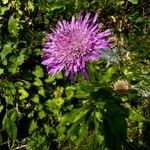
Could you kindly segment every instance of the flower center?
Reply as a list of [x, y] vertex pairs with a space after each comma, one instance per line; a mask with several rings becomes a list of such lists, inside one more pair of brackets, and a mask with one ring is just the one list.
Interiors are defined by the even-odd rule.
[[75, 58], [77, 58], [83, 56], [85, 54], [86, 48], [85, 38], [82, 36], [80, 35], [82, 34], [72, 34], [69, 41], [68, 42], [68, 46], [66, 47], [66, 51], [68, 51], [69, 55], [70, 55]]

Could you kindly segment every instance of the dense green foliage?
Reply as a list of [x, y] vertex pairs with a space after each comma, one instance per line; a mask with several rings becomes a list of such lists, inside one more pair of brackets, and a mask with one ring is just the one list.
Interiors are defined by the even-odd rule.
[[[19, 149], [48, 150], [106, 150], [135, 150], [140, 149], [148, 150], [150, 140], [150, 60], [150, 1], [148, 0], [75, 0], [1, 0], [0, 5], [0, 84], [0, 149], [6, 149], [15, 150]], [[47, 72], [41, 64], [42, 45], [45, 41], [45, 33], [51, 28], [55, 27], [58, 20], [63, 18], [69, 20], [72, 15], [78, 16], [80, 12], [84, 13], [88, 12], [100, 14], [99, 21], [103, 23], [105, 28], [110, 28], [113, 33], [112, 37], [115, 41], [114, 47], [105, 53], [105, 57], [96, 63], [89, 64], [90, 76], [90, 81], [85, 81], [79, 76], [76, 82], [72, 84], [68, 81], [63, 79], [63, 75], [59, 74], [54, 77], [48, 76]], [[129, 84], [129, 90], [125, 93], [119, 93], [114, 90], [114, 85], [117, 80], [127, 80]]]

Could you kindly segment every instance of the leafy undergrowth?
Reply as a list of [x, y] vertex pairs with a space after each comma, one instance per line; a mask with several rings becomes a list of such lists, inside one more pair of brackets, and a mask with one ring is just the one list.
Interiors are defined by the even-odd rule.
[[[116, 0], [109, 1], [101, 0], [85, 0], [82, 2], [79, 0], [50, 0], [26, 0], [23, 2], [20, 0], [16, 1], [2, 0], [0, 4], [0, 85], [0, 149], [8, 149], [13, 150], [22, 149], [45, 150], [101, 150], [105, 149], [112, 150], [140, 150], [149, 150], [150, 136], [149, 132], [150, 124], [150, 67], [150, 57], [149, 39], [150, 27], [149, 0], [142, 1], [134, 0], [128, 0], [124, 1]], [[64, 80], [62, 74], [60, 73], [54, 77], [49, 76], [41, 63], [42, 46], [45, 41], [45, 33], [56, 24], [59, 19], [63, 19], [70, 20], [72, 15], [77, 16], [81, 13], [88, 13], [86, 12], [99, 13], [98, 21], [104, 24], [104, 28], [110, 28], [113, 33], [112, 39], [115, 40], [114, 46], [110, 49], [102, 51], [102, 59], [97, 63], [92, 63], [88, 65], [90, 74], [90, 81], [84, 81], [79, 74], [75, 83], [71, 84], [68, 80]], [[114, 87], [118, 81], [125, 81], [127, 89], [121, 90], [117, 86], [117, 91]]]

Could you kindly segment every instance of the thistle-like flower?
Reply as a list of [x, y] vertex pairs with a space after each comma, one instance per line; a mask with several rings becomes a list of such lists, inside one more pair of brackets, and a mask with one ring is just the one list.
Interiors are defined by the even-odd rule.
[[117, 93], [122, 94], [127, 94], [127, 93], [129, 89], [129, 85], [127, 81], [125, 80], [118, 80], [114, 85], [114, 89]]
[[43, 59], [42, 64], [46, 66], [48, 73], [49, 74], [53, 76], [54, 75], [63, 70], [65, 78], [69, 77], [72, 82], [73, 82], [76, 77], [78, 72], [80, 72], [84, 78], [84, 79], [88, 80], [89, 77], [88, 74], [87, 66], [88, 62], [94, 61], [98, 61], [100, 59], [101, 55], [101, 49], [109, 48], [112, 43], [112, 41], [108, 39], [108, 36], [111, 35], [111, 31], [108, 28], [106, 31], [99, 33], [99, 31], [102, 27], [102, 23], [96, 23], [98, 15], [97, 14], [93, 17], [94, 18], [90, 17], [90, 13], [87, 13], [84, 18], [81, 14], [77, 21], [74, 16], [73, 16], [71, 21], [69, 22], [65, 20], [59, 21], [58, 20], [57, 28], [53, 29], [51, 33], [46, 34], [47, 41], [44, 45], [43, 51], [44, 51], [42, 58]]

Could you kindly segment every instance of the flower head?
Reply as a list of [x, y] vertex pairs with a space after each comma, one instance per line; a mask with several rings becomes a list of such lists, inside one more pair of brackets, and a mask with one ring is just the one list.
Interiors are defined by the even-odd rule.
[[111, 45], [112, 41], [108, 40], [108, 36], [111, 35], [111, 31], [109, 29], [103, 32], [99, 33], [99, 29], [103, 28], [101, 23], [96, 23], [96, 22], [98, 15], [96, 14], [94, 18], [90, 17], [90, 13], [87, 13], [84, 18], [81, 14], [77, 21], [74, 16], [73, 16], [71, 21], [69, 22], [65, 20], [59, 21], [58, 20], [57, 28], [53, 29], [51, 33], [46, 34], [47, 41], [44, 45], [43, 51], [44, 51], [42, 64], [46, 66], [47, 69], [49, 74], [53, 76], [54, 75], [63, 70], [65, 72], [64, 74], [65, 78], [70, 76], [70, 80], [73, 82], [76, 77], [78, 72], [80, 72], [84, 78], [85, 79], [87, 80], [89, 78], [88, 73], [87, 67], [87, 63], [93, 61], [97, 61], [99, 60], [101, 56], [101, 51], [99, 50], [107, 48]]
[[128, 90], [129, 90], [129, 86], [127, 81], [125, 80], [118, 80], [114, 85], [114, 90], [120, 94], [127, 94]]

